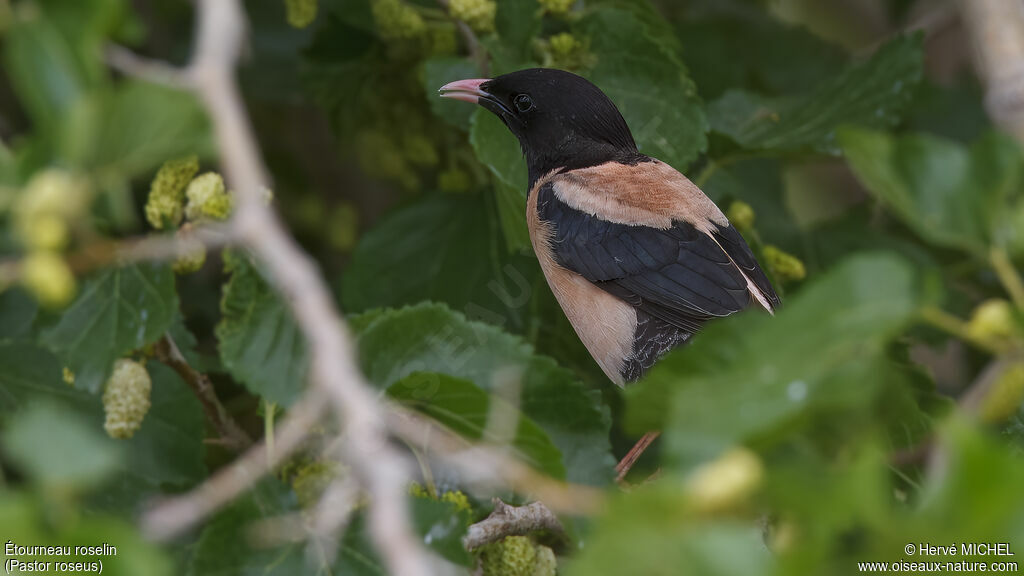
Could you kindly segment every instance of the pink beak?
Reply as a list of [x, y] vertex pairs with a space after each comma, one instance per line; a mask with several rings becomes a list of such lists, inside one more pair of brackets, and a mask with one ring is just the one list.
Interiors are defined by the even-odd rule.
[[474, 104], [478, 103], [480, 98], [489, 95], [481, 89], [481, 85], [491, 80], [487, 79], [466, 79], [447, 84], [440, 88], [440, 96], [444, 98], [450, 98]]

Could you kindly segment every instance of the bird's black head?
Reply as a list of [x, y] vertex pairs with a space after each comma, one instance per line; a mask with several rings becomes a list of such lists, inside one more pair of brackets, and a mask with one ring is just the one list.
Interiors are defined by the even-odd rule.
[[577, 75], [556, 69], [528, 69], [485, 80], [464, 80], [448, 84], [440, 89], [442, 96], [479, 104], [498, 116], [519, 140], [528, 164], [531, 184], [548, 172], [562, 168], [571, 169], [592, 166], [611, 161], [634, 162], [641, 158], [628, 126], [612, 101], [596, 85]]

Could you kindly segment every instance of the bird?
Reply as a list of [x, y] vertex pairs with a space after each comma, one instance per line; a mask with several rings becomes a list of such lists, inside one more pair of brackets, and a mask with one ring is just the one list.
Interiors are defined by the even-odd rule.
[[756, 305], [773, 314], [781, 301], [744, 239], [719, 208], [690, 179], [666, 163], [641, 153], [623, 116], [609, 97], [583, 76], [557, 69], [531, 68], [486, 79], [459, 80], [440, 87], [440, 96], [479, 105], [497, 116], [519, 141], [528, 168], [526, 219], [531, 242], [545, 278], [575, 332], [606, 376], [619, 387], [640, 379], [668, 352], [687, 343], [704, 324]]

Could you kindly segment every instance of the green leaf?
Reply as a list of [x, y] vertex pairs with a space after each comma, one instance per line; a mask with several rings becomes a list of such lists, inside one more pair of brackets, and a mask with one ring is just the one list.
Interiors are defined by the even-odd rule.
[[178, 304], [173, 273], [168, 266], [153, 264], [140, 264], [106, 270], [87, 282], [78, 297], [60, 317], [56, 324], [43, 332], [42, 341], [57, 354], [76, 375], [76, 386], [95, 393], [100, 390], [115, 360], [158, 340], [170, 326]]
[[463, 79], [479, 77], [480, 73], [477, 65], [467, 58], [445, 57], [435, 57], [427, 60], [424, 64], [423, 84], [425, 95], [434, 114], [445, 122], [455, 127], [468, 131], [470, 127], [470, 118], [474, 111], [474, 107], [462, 102], [440, 97], [438, 91], [442, 86], [450, 82]]
[[839, 154], [835, 139], [835, 129], [843, 124], [855, 124], [873, 127], [892, 127], [912, 99], [914, 86], [920, 81], [923, 65], [922, 41], [919, 36], [899, 38], [882, 47], [866, 62], [853, 66], [806, 95], [770, 98], [738, 90], [731, 90], [710, 105], [708, 111], [712, 129], [728, 136], [747, 149], [792, 152], [808, 149], [823, 153]]
[[113, 472], [121, 455], [117, 449], [104, 439], [102, 432], [73, 411], [65, 407], [47, 403], [36, 403], [12, 417], [8, 423], [2, 439], [4, 450], [21, 469], [44, 484], [62, 488], [91, 486], [97, 484]]
[[912, 270], [902, 260], [890, 255], [868, 255], [852, 258], [823, 276], [785, 304], [774, 318], [758, 313], [746, 313], [710, 324], [692, 345], [669, 355], [653, 368], [646, 380], [627, 391], [627, 422], [634, 431], [665, 429], [668, 454], [677, 462], [687, 465], [712, 455], [737, 442], [767, 437], [802, 418], [831, 409], [851, 410], [866, 406], [874, 395], [885, 344], [915, 313], [918, 297]]
[[840, 143], [851, 167], [865, 187], [925, 240], [940, 246], [956, 248], [984, 256], [992, 245], [1017, 246], [1024, 235], [1013, 218], [1024, 213], [1024, 196], [1020, 192], [1022, 169], [1020, 150], [1009, 137], [992, 133], [976, 141], [970, 149], [951, 141], [923, 135], [893, 136], [879, 132], [849, 128], [840, 132]]
[[842, 49], [825, 41], [804, 28], [789, 25], [773, 17], [759, 7], [752, 6], [738, 16], [701, 18], [681, 22], [676, 28], [685, 45], [683, 56], [702, 97], [709, 100], [718, 98], [728, 89], [751, 89], [774, 95], [808, 92], [835, 76], [835, 71], [844, 67], [848, 58]]
[[274, 478], [264, 480], [242, 498], [218, 514], [205, 526], [196, 544], [186, 573], [192, 576], [204, 576], [214, 574], [225, 576], [314, 574], [319, 572], [316, 566], [307, 565], [307, 555], [301, 545], [293, 544], [277, 547], [258, 546], [250, 536], [253, 523], [296, 512], [297, 508], [294, 494]]
[[525, 215], [526, 198], [528, 185], [526, 164], [520, 146], [516, 139], [502, 122], [490, 112], [479, 107], [471, 117], [470, 142], [478, 158], [494, 175], [494, 193], [496, 194], [499, 217], [509, 250], [524, 250], [530, 247]]
[[[389, 396], [400, 403], [415, 409], [439, 422], [469, 440], [508, 444], [513, 449], [516, 456], [534, 468], [556, 478], [565, 479], [565, 470], [561, 454], [544, 431], [532, 420], [520, 412], [518, 407], [501, 398], [489, 394], [471, 382], [436, 373], [416, 372], [391, 385], [386, 391]], [[500, 430], [508, 437], [498, 437], [492, 427], [498, 425], [491, 420], [492, 416], [499, 419], [504, 418], [507, 430]]]
[[11, 27], [5, 38], [5, 68], [20, 101], [38, 125], [50, 132], [56, 131], [72, 108], [85, 94], [91, 83], [88, 72], [77, 58], [75, 49], [53, 22], [44, 18], [36, 18]]
[[234, 251], [224, 251], [225, 269], [232, 277], [224, 286], [221, 305], [223, 317], [216, 330], [221, 360], [226, 369], [252, 392], [283, 406], [290, 406], [306, 387], [309, 359], [306, 342], [289, 309], [278, 294], [263, 278], [258, 270], [245, 254]]
[[525, 257], [508, 255], [501, 241], [491, 206], [483, 194], [468, 195], [432, 195], [417, 201], [383, 218], [375, 227], [362, 237], [342, 278], [342, 300], [345, 311], [360, 312], [374, 307], [399, 306], [430, 300], [440, 301], [473, 316], [485, 317], [488, 321], [510, 325], [511, 329], [522, 330], [527, 306], [532, 290], [532, 281], [540, 272], [534, 260]]
[[573, 28], [574, 34], [590, 40], [590, 50], [598, 62], [586, 75], [615, 102], [631, 129], [641, 152], [657, 158], [680, 170], [685, 170], [696, 157], [706, 149], [708, 124], [694, 85], [671, 45], [659, 40], [658, 28], [648, 20], [637, 16], [644, 11], [608, 3], [589, 10]]
[[471, 522], [468, 511], [459, 510], [453, 503], [436, 500], [431, 498], [411, 497], [411, 504], [414, 526], [429, 548], [451, 562], [467, 567], [471, 565], [473, 559], [463, 546], [463, 539]]
[[36, 300], [23, 290], [15, 288], [0, 292], [0, 340], [13, 339], [26, 336], [37, 316], [38, 306]]
[[488, 50], [494, 75], [504, 74], [530, 65], [532, 58], [532, 41], [540, 33], [542, 25], [539, 3], [535, 0], [503, 0], [498, 2], [495, 23], [496, 33], [482, 38], [481, 42]]
[[568, 481], [595, 485], [605, 484], [612, 478], [615, 461], [611, 454], [608, 437], [610, 422], [609, 413], [596, 392], [588, 391], [567, 371], [548, 358], [536, 355], [531, 347], [518, 338], [489, 325], [471, 321], [441, 305], [423, 305], [380, 313], [360, 332], [359, 345], [360, 363], [369, 379], [383, 389], [415, 372], [435, 372], [470, 381], [485, 391], [493, 391], [498, 379], [518, 373], [521, 379], [520, 410], [544, 430], [561, 453]]
[[127, 81], [76, 108], [66, 128], [62, 142], [64, 155], [73, 163], [90, 170], [114, 172], [129, 178], [152, 171], [168, 159], [193, 154], [210, 157], [213, 152], [212, 132], [205, 112], [195, 95], [190, 92], [138, 81]]
[[685, 497], [685, 487], [678, 481], [670, 479], [639, 487], [629, 493], [614, 497], [607, 512], [600, 517], [586, 546], [568, 565], [567, 576], [602, 574], [626, 574], [646, 576], [677, 575], [722, 576], [754, 576], [774, 573], [774, 559], [764, 543], [761, 530], [754, 523], [734, 520], [715, 520], [699, 522], [687, 514], [688, 504]]

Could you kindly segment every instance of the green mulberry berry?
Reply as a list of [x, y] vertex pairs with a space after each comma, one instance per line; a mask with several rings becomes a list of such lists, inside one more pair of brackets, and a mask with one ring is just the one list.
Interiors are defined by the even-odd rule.
[[145, 210], [147, 220], [155, 229], [162, 229], [166, 226], [174, 227], [180, 224], [182, 219], [182, 207], [185, 188], [199, 170], [198, 158], [194, 156], [168, 161], [160, 169], [152, 182]]
[[481, 33], [494, 32], [497, 6], [493, 0], [450, 0], [449, 7], [451, 16], [466, 23], [474, 32]]
[[461, 491], [450, 491], [442, 494], [440, 500], [447, 503], [454, 505], [457, 510], [465, 512], [471, 512], [471, 505], [467, 495]]
[[1001, 340], [1010, 339], [1015, 333], [1017, 329], [1011, 304], [1005, 300], [999, 299], [991, 299], [983, 302], [974, 310], [967, 327], [968, 334], [972, 337], [982, 341]]
[[317, 0], [285, 0], [285, 3], [288, 23], [295, 28], [301, 29], [306, 27], [314, 21], [316, 17], [318, 8]]
[[743, 502], [760, 486], [763, 476], [763, 466], [758, 456], [746, 448], [736, 448], [724, 454], [717, 459], [697, 469], [689, 480], [687, 486], [687, 493], [694, 508], [703, 512], [716, 512], [730, 509]]
[[586, 67], [592, 64], [593, 58], [588, 49], [588, 45], [566, 31], [552, 36], [545, 41], [539, 41], [539, 47], [543, 63], [547, 67], [553, 67], [572, 70]]
[[373, 0], [371, 8], [373, 16], [379, 35], [386, 40], [405, 40], [419, 38], [426, 32], [426, 26], [420, 14], [412, 7], [400, 0]]
[[48, 308], [61, 308], [70, 302], [76, 292], [76, 282], [74, 276], [64, 259], [55, 253], [47, 251], [33, 251], [21, 262], [21, 281], [24, 287], [35, 296], [38, 301]]
[[230, 216], [232, 205], [232, 199], [226, 190], [223, 180], [219, 174], [212, 172], [208, 172], [197, 177], [190, 182], [186, 190], [187, 204], [185, 208], [185, 214], [189, 221], [195, 222], [206, 220], [225, 220]]
[[779, 280], [783, 282], [797, 281], [802, 280], [806, 277], [806, 272], [804, 264], [801, 260], [794, 256], [785, 252], [773, 245], [766, 245], [763, 250], [763, 254], [768, 266]]
[[87, 208], [90, 201], [89, 187], [86, 182], [68, 172], [57, 169], [48, 169], [36, 173], [29, 181], [14, 208], [19, 217], [30, 220], [42, 215], [55, 215], [67, 221], [80, 216]]
[[742, 201], [737, 200], [731, 203], [727, 212], [727, 218], [738, 230], [743, 231], [750, 230], [754, 225], [756, 217], [756, 213], [750, 205]]
[[301, 507], [307, 509], [316, 505], [335, 476], [334, 468], [327, 463], [320, 461], [314, 461], [300, 467], [291, 478], [291, 485]]
[[540, 0], [539, 2], [542, 8], [545, 12], [557, 15], [566, 15], [576, 0]]
[[65, 366], [62, 371], [62, 379], [64, 383], [68, 385], [73, 387], [75, 383], [75, 373]]
[[69, 238], [69, 233], [67, 224], [63, 218], [52, 214], [46, 214], [38, 216], [26, 221], [19, 221], [20, 236], [28, 248], [36, 250], [59, 251], [67, 245]]
[[522, 536], [509, 536], [499, 542], [487, 545], [481, 549], [480, 557], [483, 576], [533, 576], [537, 557], [537, 549], [529, 538]]
[[107, 382], [102, 398], [105, 414], [104, 429], [111, 438], [130, 439], [140, 427], [145, 416], [151, 405], [150, 398], [152, 385], [150, 377], [145, 367], [140, 363], [127, 359], [120, 359], [115, 363], [113, 371]]

